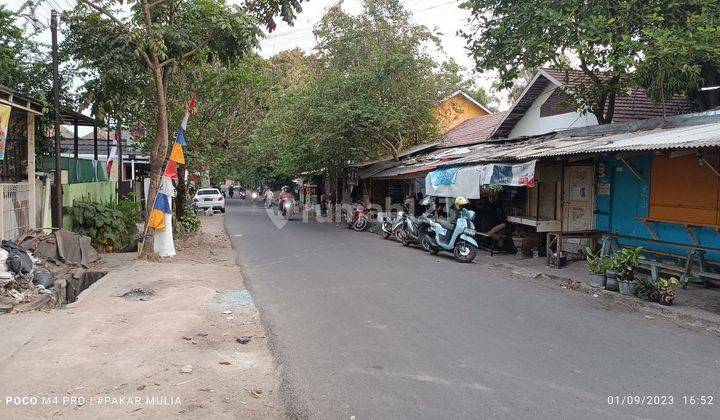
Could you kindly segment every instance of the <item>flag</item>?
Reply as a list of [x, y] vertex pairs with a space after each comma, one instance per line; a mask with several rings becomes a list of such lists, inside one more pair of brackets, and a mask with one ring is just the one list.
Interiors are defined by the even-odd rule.
[[159, 193], [165, 195], [169, 197], [175, 197], [176, 195], [176, 190], [170, 178], [166, 176], [161, 177], [161, 181], [159, 189]]
[[161, 231], [165, 229], [166, 225], [164, 219], [164, 214], [161, 210], [152, 209], [148, 222], [148, 226], [153, 229]]
[[193, 96], [189, 102], [188, 107], [188, 111], [191, 113], [195, 111], [197, 97], [195, 96]]
[[168, 160], [165, 171], [164, 170], [163, 176], [169, 177], [171, 179], [177, 180], [178, 178], [178, 171], [177, 164], [176, 162], [172, 160]]
[[181, 129], [186, 130], [187, 128], [187, 124], [189, 117], [189, 113], [190, 112], [186, 111], [183, 118], [181, 125]]
[[6, 105], [0, 104], [0, 160], [4, 159], [6, 143], [7, 136], [9, 129], [9, 120], [11, 111], [11, 107]]
[[183, 146], [186, 146], [187, 144], [187, 143], [184, 136], [184, 129], [181, 127], [178, 132], [177, 137], [177, 143]]
[[170, 197], [166, 194], [159, 192], [155, 202], [154, 209], [159, 210], [165, 213], [172, 213], [170, 201]]
[[158, 193], [155, 201], [153, 210], [151, 212], [150, 217], [148, 222], [148, 226], [156, 230], [164, 230], [166, 227], [164, 219], [164, 214], [166, 213], [170, 214], [172, 211], [170, 203], [170, 197], [162, 193]]
[[113, 145], [107, 160], [107, 173], [109, 178], [111, 176], [111, 172], [114, 161], [116, 159], [117, 153], [117, 146]]
[[183, 151], [182, 147], [178, 143], [174, 143], [171, 153], [169, 158], [179, 164], [185, 164], [185, 160]]

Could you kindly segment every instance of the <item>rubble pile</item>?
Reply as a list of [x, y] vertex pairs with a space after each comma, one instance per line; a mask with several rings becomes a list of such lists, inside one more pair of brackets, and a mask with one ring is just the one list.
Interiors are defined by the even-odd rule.
[[52, 309], [74, 301], [81, 292], [106, 274], [101, 271], [92, 270], [101, 258], [92, 246], [89, 238], [67, 230], [59, 229], [47, 234], [40, 230], [31, 231], [19, 237], [15, 242], [3, 240], [0, 249], [0, 312], [23, 312], [38, 309]]

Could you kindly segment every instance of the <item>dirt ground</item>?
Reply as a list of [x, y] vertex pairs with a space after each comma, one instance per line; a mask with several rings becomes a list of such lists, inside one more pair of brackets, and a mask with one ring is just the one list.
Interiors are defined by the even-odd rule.
[[[278, 395], [278, 373], [267, 345], [267, 339], [251, 297], [245, 288], [223, 225], [223, 215], [202, 218], [203, 233], [176, 244], [178, 257], [155, 263], [134, 260], [134, 255], [104, 255], [102, 264], [110, 273], [81, 295], [78, 301], [60, 310], [0, 316], [0, 418], [283, 418]], [[134, 289], [154, 290], [154, 295], [120, 296]]]

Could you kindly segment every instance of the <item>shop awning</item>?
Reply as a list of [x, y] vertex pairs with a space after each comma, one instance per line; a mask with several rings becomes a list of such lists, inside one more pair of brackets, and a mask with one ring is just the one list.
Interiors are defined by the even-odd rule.
[[535, 160], [529, 162], [514, 164], [500, 164], [500, 163], [470, 166], [442, 168], [431, 172], [425, 178], [427, 195], [442, 197], [454, 197], [463, 196], [469, 199], [479, 199], [481, 185], [500, 185], [533, 187], [535, 178]]

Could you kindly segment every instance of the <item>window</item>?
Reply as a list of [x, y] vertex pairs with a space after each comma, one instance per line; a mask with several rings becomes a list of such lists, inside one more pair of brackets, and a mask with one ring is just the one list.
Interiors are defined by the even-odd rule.
[[[649, 214], [650, 218], [683, 223], [694, 223], [706, 225], [713, 225], [720, 224], [718, 208], [719, 189], [720, 185], [718, 176], [705, 164], [701, 164], [697, 156], [694, 153], [673, 158], [666, 154], [653, 157]], [[720, 162], [720, 157], [716, 154], [705, 156], [709, 162], [717, 167]]]

